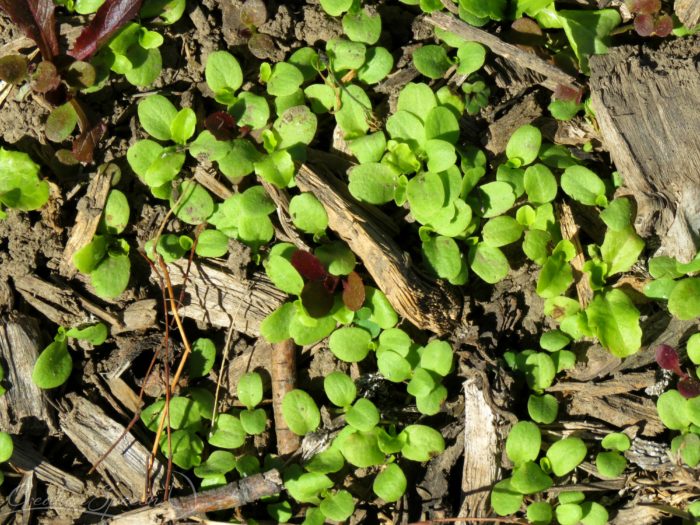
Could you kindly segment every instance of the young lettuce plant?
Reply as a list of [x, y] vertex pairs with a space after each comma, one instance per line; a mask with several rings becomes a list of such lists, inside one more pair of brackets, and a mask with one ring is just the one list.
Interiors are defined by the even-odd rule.
[[109, 334], [108, 328], [102, 323], [95, 323], [72, 328], [68, 331], [63, 327], [59, 327], [53, 342], [46, 347], [40, 354], [34, 366], [32, 377], [33, 382], [42, 389], [49, 389], [58, 387], [65, 383], [69, 377], [73, 367], [73, 361], [68, 349], [68, 337], [86, 341], [94, 346], [99, 346], [106, 340]]
[[521, 511], [524, 502], [528, 501], [526, 515], [529, 522], [535, 524], [549, 524], [554, 516], [561, 525], [574, 525], [580, 522], [588, 524], [602, 525], [607, 522], [608, 514], [603, 506], [594, 502], [586, 502], [583, 492], [564, 492], [560, 494], [556, 508], [551, 502], [532, 500], [537, 494], [550, 488], [554, 483], [552, 475], [559, 478], [569, 475], [587, 456], [587, 447], [579, 437], [567, 437], [554, 442], [546, 451], [545, 455], [541, 456], [542, 437], [538, 425], [528, 421], [520, 421], [511, 430], [506, 441], [506, 454], [514, 466], [511, 476], [496, 483], [491, 493], [491, 504], [497, 515], [504, 516]]
[[23, 211], [38, 210], [48, 202], [49, 196], [49, 186], [47, 182], [40, 179], [39, 174], [40, 166], [34, 163], [26, 153], [8, 150], [0, 147], [0, 220], [8, 217], [4, 208], [13, 208]]
[[131, 266], [129, 256], [129, 246], [127, 241], [117, 236], [127, 227], [130, 213], [129, 203], [126, 197], [121, 191], [113, 189], [108, 196], [98, 231], [91, 241], [75, 253], [73, 257], [73, 263], [78, 270], [90, 276], [93, 287], [98, 296], [106, 298], [113, 298], [119, 296], [126, 288], [129, 282]]
[[687, 276], [700, 270], [700, 252], [688, 263], [681, 263], [673, 258], [666, 256], [653, 257], [649, 262], [649, 272], [654, 279], [645, 285], [644, 292], [646, 296], [655, 299], [666, 300], [669, 312], [676, 317], [683, 320], [690, 320], [700, 317], [700, 278]]
[[[194, 468], [194, 475], [201, 479], [200, 488], [210, 488], [226, 484], [230, 479], [234, 470], [241, 476], [251, 475], [261, 471], [259, 459], [246, 455], [237, 455], [232, 451], [241, 448], [249, 437], [263, 433], [267, 424], [267, 415], [264, 409], [256, 408], [262, 401], [264, 392], [261, 376], [256, 372], [249, 372], [240, 378], [237, 388], [237, 398], [247, 408], [218, 414], [211, 420], [214, 410], [214, 396], [208, 389], [201, 387], [190, 388], [170, 399], [168, 422], [172, 430], [170, 442], [164, 433], [160, 448], [164, 455], [172, 458], [173, 463], [184, 469]], [[189, 378], [193, 379], [206, 376], [212, 369], [216, 355], [216, 347], [210, 339], [200, 338], [194, 342], [192, 355], [189, 362]], [[157, 431], [166, 400], [160, 399], [145, 408], [140, 416], [149, 431]], [[209, 448], [208, 455], [204, 456], [205, 448]]]
[[[700, 464], [700, 383], [698, 379], [685, 372], [681, 369], [679, 356], [675, 349], [667, 345], [660, 345], [656, 351], [656, 359], [659, 366], [674, 373], [680, 377], [676, 389], [672, 389], [662, 394], [657, 401], [657, 410], [662, 423], [671, 430], [677, 430], [682, 433], [673, 439], [671, 445], [672, 454], [677, 454], [688, 466], [694, 467]], [[700, 334], [694, 334], [688, 340], [686, 346], [687, 354], [692, 363], [697, 366], [700, 362]]]

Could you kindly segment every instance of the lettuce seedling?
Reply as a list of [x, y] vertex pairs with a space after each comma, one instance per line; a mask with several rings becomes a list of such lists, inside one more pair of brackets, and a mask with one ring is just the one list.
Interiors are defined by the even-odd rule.
[[46, 204], [49, 198], [49, 186], [47, 182], [39, 179], [39, 173], [40, 167], [25, 153], [8, 150], [0, 147], [0, 219], [6, 218], [5, 208], [14, 208], [23, 211], [37, 210]]

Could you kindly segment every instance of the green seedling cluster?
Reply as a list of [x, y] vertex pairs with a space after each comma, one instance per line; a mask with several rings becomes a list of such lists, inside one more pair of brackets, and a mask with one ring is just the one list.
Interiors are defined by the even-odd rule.
[[42, 389], [52, 389], [60, 386], [68, 380], [73, 368], [73, 361], [68, 349], [68, 339], [71, 338], [89, 343], [94, 346], [98, 346], [105, 342], [109, 334], [107, 326], [102, 323], [91, 323], [72, 328], [68, 330], [60, 326], [54, 339], [40, 354], [34, 366], [32, 377], [33, 382]]
[[646, 296], [653, 299], [666, 301], [670, 313], [682, 320], [691, 320], [700, 316], [700, 278], [687, 275], [700, 271], [700, 251], [689, 263], [681, 263], [673, 258], [666, 256], [659, 256], [651, 259], [648, 266], [649, 272], [653, 278], [643, 289]]
[[128, 199], [120, 190], [112, 189], [107, 198], [98, 232], [91, 241], [75, 253], [73, 257], [73, 263], [79, 271], [90, 276], [91, 282], [96, 294], [101, 297], [110, 298], [119, 296], [127, 287], [130, 279], [131, 263], [129, 256], [130, 247], [126, 240], [118, 236], [125, 230], [129, 220], [130, 210]]
[[[221, 413], [214, 411], [214, 395], [206, 388], [189, 388], [169, 400], [169, 409], [164, 416], [165, 399], [157, 400], [142, 411], [141, 418], [148, 429], [154, 432], [161, 426], [163, 417], [173, 431], [169, 439], [165, 432], [160, 443], [162, 454], [172, 459], [173, 463], [184, 469], [194, 468], [195, 475], [201, 479], [201, 488], [209, 488], [226, 484], [235, 471], [241, 476], [251, 475], [261, 471], [261, 465], [256, 457], [248, 455], [235, 456], [231, 450], [242, 448], [248, 437], [264, 433], [268, 420], [266, 411], [258, 407], [263, 399], [263, 384], [261, 375], [254, 371], [241, 376], [237, 386], [237, 398], [245, 408]], [[210, 339], [200, 338], [193, 343], [192, 358], [189, 362], [189, 377], [193, 379], [208, 375], [212, 368], [216, 354], [216, 347]]]

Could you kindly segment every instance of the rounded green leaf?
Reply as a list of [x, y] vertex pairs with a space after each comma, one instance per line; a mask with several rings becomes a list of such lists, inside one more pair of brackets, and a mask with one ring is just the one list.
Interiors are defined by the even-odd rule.
[[425, 462], [444, 451], [445, 445], [443, 436], [436, 430], [430, 427], [423, 425], [414, 424], [406, 427], [401, 433], [406, 436], [407, 440], [401, 451], [402, 455], [407, 459], [419, 462]]
[[525, 361], [526, 367], [525, 377], [529, 387], [537, 392], [541, 392], [552, 384], [556, 372], [556, 368], [551, 356], [545, 353], [537, 352], [528, 356]]
[[558, 403], [555, 397], [551, 394], [537, 395], [531, 394], [528, 399], [528, 413], [535, 423], [550, 424], [556, 420], [558, 409]]
[[279, 135], [278, 149], [284, 149], [300, 144], [307, 145], [311, 143], [315, 135], [317, 126], [317, 116], [306, 106], [293, 106], [284, 111], [273, 124], [273, 128]]
[[391, 350], [386, 350], [377, 356], [377, 365], [380, 372], [387, 380], [394, 382], [402, 382], [409, 378], [411, 374], [411, 365], [406, 359], [397, 353]]
[[[555, 297], [564, 293], [574, 281], [572, 269], [563, 252], [557, 252], [546, 259], [541, 270], [538, 278], [536, 290], [538, 295], [546, 299]], [[532, 255], [540, 255], [536, 253]]]
[[307, 471], [325, 474], [333, 473], [337, 472], [343, 468], [345, 461], [340, 451], [336, 448], [331, 447], [313, 456], [304, 466]]
[[374, 493], [387, 503], [398, 501], [402, 497], [406, 490], [407, 486], [407, 480], [401, 468], [397, 464], [393, 463], [386, 466], [376, 477], [373, 483], [373, 489]]
[[511, 185], [505, 182], [497, 181], [488, 183], [478, 186], [478, 193], [482, 209], [482, 214], [484, 218], [491, 218], [503, 214], [511, 208], [515, 202], [515, 195]]
[[357, 389], [352, 379], [347, 375], [339, 371], [335, 371], [324, 377], [324, 390], [329, 400], [335, 405], [342, 408], [351, 405], [357, 394]]
[[45, 389], [56, 388], [66, 382], [72, 371], [73, 361], [67, 349], [67, 345], [65, 340], [55, 340], [44, 349], [39, 356], [34, 366], [32, 377], [33, 382], [40, 388]]
[[392, 328], [398, 321], [398, 315], [384, 293], [380, 290], [366, 285], [365, 292], [366, 301], [364, 305], [368, 305], [371, 311], [370, 321], [377, 324], [380, 328], [385, 329]]
[[460, 133], [459, 124], [453, 112], [448, 108], [444, 106], [438, 106], [429, 111], [425, 120], [425, 136], [427, 140], [438, 139], [454, 144], [457, 142]]
[[127, 288], [130, 276], [130, 271], [131, 267], [130, 260], [127, 254], [110, 254], [102, 260], [90, 274], [91, 278], [91, 282], [97, 295], [104, 298], [113, 298], [118, 296]]
[[416, 406], [419, 412], [426, 415], [436, 415], [441, 409], [443, 404], [447, 398], [448, 394], [447, 389], [442, 385], [438, 385], [430, 392], [426, 396], [416, 397]]
[[168, 99], [161, 95], [157, 94], [152, 94], [140, 101], [137, 107], [137, 111], [141, 125], [151, 136], [157, 139], [166, 141], [172, 139], [171, 129], [171, 125], [178, 113], [177, 109]]
[[231, 115], [235, 118], [239, 126], [248, 126], [254, 130], [264, 128], [270, 116], [270, 109], [267, 100], [263, 97], [247, 91], [243, 91], [237, 98], [232, 108], [230, 108]]
[[239, 418], [229, 414], [219, 414], [214, 422], [211, 433], [208, 439], [209, 444], [220, 448], [231, 449], [236, 449], [245, 444], [246, 434], [240, 422]]
[[333, 482], [329, 477], [322, 473], [314, 472], [301, 473], [297, 476], [293, 476], [285, 481], [285, 488], [294, 499], [302, 503], [318, 503], [320, 493], [333, 487]]
[[222, 450], [213, 450], [204, 463], [194, 468], [194, 473], [197, 477], [206, 478], [221, 474], [225, 474], [231, 471], [235, 468], [236, 464], [235, 456], [231, 452]]
[[440, 380], [440, 376], [420, 367], [416, 367], [410, 382], [407, 387], [407, 392], [416, 397], [423, 397], [429, 395], [438, 385]]
[[40, 209], [49, 199], [49, 186], [47, 182], [39, 179], [39, 165], [33, 162], [27, 153], [6, 150], [0, 146], [0, 203], [8, 207], [26, 211]]
[[365, 62], [361, 68], [357, 71], [357, 76], [360, 81], [370, 85], [380, 83], [391, 71], [394, 64], [394, 60], [392, 55], [385, 47], [372, 47], [367, 50], [366, 55]]
[[672, 290], [669, 297], [668, 304], [669, 311], [675, 316], [682, 320], [691, 320], [700, 316], [700, 278], [688, 278], [678, 281]]
[[621, 476], [627, 465], [626, 459], [617, 451], [605, 451], [603, 452], [599, 452], [596, 457], [596, 467], [602, 476], [608, 478], [615, 478]]
[[358, 69], [364, 64], [366, 53], [366, 46], [358, 42], [353, 42], [343, 39], [332, 39], [327, 42], [326, 49], [331, 60], [331, 67], [337, 73], [345, 70]]
[[580, 165], [575, 165], [566, 168], [561, 177], [561, 186], [564, 192], [572, 198], [580, 203], [593, 206], [599, 203], [599, 199], [605, 197], [605, 185], [602, 179], [592, 171]]
[[12, 457], [14, 446], [12, 436], [6, 432], [0, 430], [0, 463], [7, 461]]
[[513, 218], [509, 216], [499, 216], [488, 220], [483, 226], [482, 231], [483, 243], [489, 246], [498, 248], [512, 243], [520, 239], [524, 228]]
[[553, 510], [551, 504], [547, 502], [542, 501], [540, 502], [534, 502], [528, 505], [526, 514], [528, 522], [534, 525], [547, 525], [552, 522], [553, 514]]
[[363, 432], [368, 432], [378, 424], [380, 417], [379, 412], [375, 405], [370, 400], [363, 398], [359, 398], [345, 414], [345, 419], [347, 424], [356, 429]]
[[228, 244], [229, 238], [223, 233], [217, 230], [208, 229], [201, 232], [197, 240], [197, 244], [195, 250], [196, 254], [202, 257], [221, 257], [228, 252]]
[[311, 109], [313, 112], [318, 114], [325, 113], [333, 109], [336, 102], [336, 94], [331, 86], [324, 84], [313, 84], [304, 88], [304, 95], [309, 100]]
[[[109, 335], [109, 330], [104, 323], [98, 322], [99, 323], [90, 324], [72, 328], [66, 332], [66, 336], [75, 338], [79, 340], [84, 340], [95, 346], [102, 345]], [[0, 370], [0, 380], [2, 380], [2, 373]]]
[[448, 342], [439, 340], [433, 340], [424, 347], [421, 355], [420, 366], [426, 370], [430, 370], [443, 377], [448, 375], [451, 370], [454, 357], [453, 351], [451, 346]]
[[417, 150], [423, 146], [426, 140], [424, 126], [419, 117], [412, 112], [405, 110], [398, 110], [387, 119], [386, 125], [386, 129], [392, 139], [407, 143], [411, 149]]
[[411, 82], [402, 88], [399, 94], [397, 105], [397, 110], [402, 111], [407, 111], [413, 114], [419, 118], [421, 122], [425, 122], [430, 113], [437, 105], [437, 98], [431, 87], [424, 83], [413, 83]]
[[506, 154], [508, 158], [515, 167], [525, 166], [530, 164], [536, 159], [540, 149], [542, 138], [540, 130], [530, 124], [522, 126], [515, 131], [508, 141], [506, 148]]
[[150, 187], [155, 196], [156, 187], [165, 186], [169, 193], [171, 189], [169, 183], [179, 174], [186, 159], [185, 154], [174, 150], [168, 147], [149, 165], [144, 174], [143, 180]]
[[289, 211], [294, 225], [305, 233], [316, 234], [320, 234], [324, 232], [328, 225], [328, 216], [323, 206], [313, 193], [303, 193], [293, 197], [289, 204]]
[[153, 141], [147, 139], [138, 141], [127, 149], [127, 160], [131, 168], [140, 178], [144, 179], [148, 169], [155, 160], [159, 158], [164, 149], [161, 145]]
[[264, 263], [266, 273], [275, 286], [286, 293], [294, 295], [300, 295], [304, 286], [303, 278], [289, 260], [280, 256], [270, 256]]
[[371, 45], [376, 43], [379, 39], [382, 27], [380, 14], [370, 15], [366, 9], [348, 12], [344, 15], [342, 21], [343, 30], [350, 40]]
[[329, 347], [335, 356], [339, 359], [346, 362], [357, 362], [361, 361], [368, 355], [371, 336], [365, 329], [353, 327], [344, 327], [333, 332], [329, 339]]
[[383, 464], [385, 461], [385, 454], [379, 449], [377, 437], [375, 431], [367, 432], [356, 431], [350, 427], [346, 427], [353, 432], [350, 433], [340, 441], [339, 446], [341, 452], [347, 461], [352, 465], [361, 468], [365, 468]]
[[495, 513], [501, 516], [506, 516], [517, 512], [521, 507], [523, 500], [523, 495], [512, 488], [511, 478], [507, 478], [495, 484], [491, 492], [490, 501]]
[[327, 269], [330, 274], [338, 276], [347, 275], [352, 272], [357, 262], [354, 254], [344, 242], [340, 241], [335, 241], [330, 243], [321, 245], [314, 250], [314, 254]]
[[328, 496], [323, 499], [319, 507], [324, 516], [328, 519], [334, 521], [342, 522], [348, 519], [353, 513], [355, 509], [355, 505], [351, 494], [345, 490], [340, 490], [335, 493]]
[[555, 516], [560, 525], [577, 525], [583, 516], [583, 511], [580, 505], [572, 503], [568, 503], [557, 506], [555, 510]]
[[684, 430], [690, 425], [690, 421], [687, 407], [688, 401], [676, 390], [670, 390], [660, 395], [657, 401], [657, 411], [662, 422], [666, 427], [672, 430]]
[[480, 69], [484, 64], [486, 55], [486, 51], [485, 47], [477, 42], [465, 42], [460, 45], [457, 52], [458, 61], [457, 73], [463, 75], [469, 75]]
[[304, 81], [303, 73], [295, 66], [289, 63], [283, 62], [279, 62], [274, 65], [270, 78], [267, 83], [267, 91], [270, 95], [279, 97], [290, 95], [296, 92]]
[[604, 449], [623, 452], [629, 449], [631, 445], [630, 440], [628, 436], [622, 433], [610, 433], [603, 438], [601, 445]]
[[349, 9], [353, 5], [353, 0], [320, 0], [321, 6], [326, 13], [331, 16], [339, 16]]
[[604, 506], [596, 502], [583, 502], [581, 505], [583, 515], [580, 521], [584, 525], [605, 525], [608, 521], [609, 516], [608, 512]]
[[528, 461], [514, 468], [512, 475], [511, 482], [512, 488], [523, 494], [534, 494], [547, 489], [552, 486], [553, 481], [542, 469], [538, 464], [533, 461]]
[[296, 308], [293, 303], [285, 303], [270, 314], [264, 319], [260, 326], [260, 332], [267, 341], [271, 343], [277, 343], [290, 338], [290, 324], [292, 319], [296, 314]]
[[452, 65], [452, 63], [443, 47], [438, 45], [424, 45], [413, 52], [413, 63], [417, 70], [422, 74], [432, 79], [438, 79], [443, 77], [447, 71]]
[[263, 398], [263, 384], [261, 376], [256, 372], [250, 372], [243, 375], [239, 380], [237, 388], [237, 394], [239, 399], [247, 408], [251, 409], [260, 404]]
[[78, 122], [78, 116], [72, 104], [68, 102], [52, 110], [45, 124], [45, 130], [46, 136], [50, 141], [60, 143], [67, 139], [71, 134], [75, 128]]
[[574, 437], [568, 437], [555, 442], [548, 450], [546, 456], [550, 460], [553, 473], [557, 476], [562, 476], [574, 470], [584, 459], [587, 453], [587, 449], [585, 443], [580, 438]]
[[356, 199], [373, 204], [383, 204], [393, 200], [398, 183], [398, 172], [392, 167], [382, 163], [366, 163], [355, 166], [349, 170], [349, 191]]
[[295, 389], [286, 394], [282, 403], [282, 408], [283, 416], [290, 430], [298, 435], [304, 435], [315, 430], [320, 425], [320, 413], [318, 408], [312, 397], [303, 390]]
[[193, 181], [186, 181], [178, 188], [179, 194], [176, 199], [174, 193], [170, 196], [170, 205], [175, 215], [181, 220], [189, 224], [197, 225], [203, 223], [211, 216], [214, 211], [214, 202], [210, 194], [204, 187]]
[[183, 108], [177, 113], [170, 126], [172, 140], [178, 144], [183, 145], [192, 137], [195, 131], [196, 123], [196, 116], [194, 112], [191, 108]]
[[368, 119], [372, 107], [370, 99], [362, 88], [353, 84], [349, 84], [341, 92], [341, 107], [335, 114], [336, 122], [345, 134], [344, 138], [348, 140], [362, 136], [369, 130], [370, 125]]
[[102, 218], [105, 230], [107, 233], [115, 235], [121, 233], [125, 228], [129, 221], [130, 209], [128, 200], [124, 193], [118, 190], [114, 189], [110, 191], [105, 204]]
[[695, 365], [700, 365], [700, 333], [693, 334], [687, 341], [686, 348], [688, 357]]
[[173, 429], [180, 429], [190, 427], [197, 424], [200, 421], [201, 417], [197, 408], [193, 401], [188, 398], [180, 396], [175, 396], [170, 399], [168, 422]]
[[521, 421], [515, 424], [508, 435], [506, 442], [506, 453], [509, 459], [517, 466], [526, 462], [536, 460], [539, 455], [541, 444], [541, 433], [539, 428], [536, 424], [526, 421]]
[[267, 416], [265, 410], [261, 408], [253, 409], [242, 410], [239, 415], [242, 427], [247, 434], [254, 435], [262, 434], [265, 430], [267, 422]]
[[430, 172], [423, 172], [410, 179], [406, 187], [406, 194], [412, 213], [419, 221], [424, 223], [429, 221], [444, 205], [446, 196], [443, 182], [441, 178], [438, 174]]
[[207, 375], [213, 367], [216, 355], [216, 348], [213, 341], [207, 338], [199, 338], [192, 344], [192, 352], [188, 360], [189, 370], [189, 374], [191, 378], [202, 377]]
[[444, 171], [455, 165], [457, 158], [456, 151], [453, 145], [447, 141], [436, 139], [426, 140], [424, 147], [425, 153], [427, 157], [427, 166], [428, 170], [436, 173]]
[[557, 183], [556, 179], [548, 167], [543, 164], [538, 163], [528, 167], [525, 171], [523, 181], [525, 190], [528, 196], [529, 201], [538, 204], [552, 201], [556, 197], [557, 191]]
[[509, 272], [510, 268], [507, 258], [499, 248], [492, 247], [482, 242], [470, 249], [468, 256], [468, 262], [470, 267], [481, 279], [490, 284], [494, 284], [504, 279]]
[[208, 56], [205, 68], [205, 79], [207, 84], [215, 94], [227, 92], [232, 93], [239, 89], [243, 81], [243, 74], [238, 60], [232, 55], [226, 51], [215, 51]]

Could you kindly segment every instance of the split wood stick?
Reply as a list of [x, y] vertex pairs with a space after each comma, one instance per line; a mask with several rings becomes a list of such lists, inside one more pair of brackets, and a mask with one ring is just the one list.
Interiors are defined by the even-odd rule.
[[235, 508], [281, 492], [283, 486], [279, 471], [273, 469], [262, 473], [250, 476], [228, 484], [222, 487], [184, 497], [171, 499], [153, 507], [142, 508], [119, 515], [106, 522], [112, 525], [159, 525], [163, 523], [184, 519], [197, 514]]
[[343, 183], [336, 177], [329, 173], [322, 177], [309, 165], [305, 164], [300, 167], [295, 179], [300, 190], [312, 192], [322, 204], [327, 212], [330, 228], [338, 234], [361, 260], [369, 273], [398, 313], [419, 328], [430, 330], [440, 335], [453, 330], [456, 326], [464, 305], [456, 289], [448, 284], [437, 282], [418, 272], [408, 256], [388, 233], [389, 228], [376, 219], [380, 212], [376, 210], [374, 214], [356, 203]]
[[278, 454], [282, 456], [295, 452], [300, 447], [300, 438], [289, 429], [282, 414], [282, 402], [285, 395], [295, 388], [296, 376], [296, 347], [292, 339], [288, 339], [274, 345], [271, 355], [271, 365], [270, 369], [272, 389], [272, 398]]
[[505, 42], [496, 36], [486, 31], [469, 25], [451, 15], [441, 12], [437, 12], [426, 18], [428, 22], [442, 29], [453, 33], [466, 40], [479, 42], [487, 47], [494, 53], [510, 61], [544, 76], [542, 85], [551, 91], [555, 91], [559, 85], [568, 86], [579, 90], [581, 86], [574, 77], [566, 73], [557, 67], [543, 60], [534, 54], [527, 52], [512, 44]]
[[575, 248], [576, 254], [571, 263], [575, 273], [575, 285], [581, 309], [585, 309], [593, 298], [593, 291], [590, 285], [588, 278], [583, 270], [585, 258], [578, 234], [580, 228], [576, 223], [570, 206], [563, 201], [557, 208], [559, 219], [562, 238], [571, 241]]

